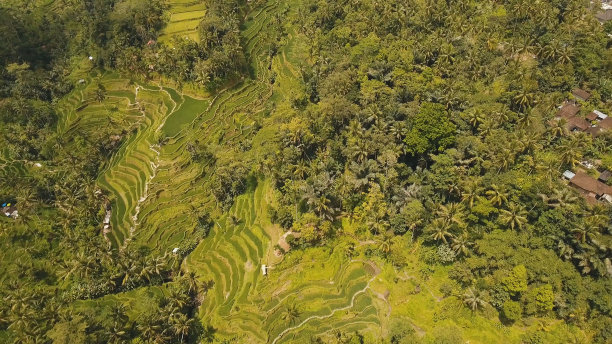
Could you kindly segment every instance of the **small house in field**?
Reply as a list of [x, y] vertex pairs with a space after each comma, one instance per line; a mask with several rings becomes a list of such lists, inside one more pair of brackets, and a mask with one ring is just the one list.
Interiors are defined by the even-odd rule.
[[612, 117], [608, 117], [602, 120], [598, 123], [599, 127], [600, 127], [605, 130], [612, 130]]
[[570, 180], [575, 177], [575, 173], [572, 172], [568, 170], [567, 170], [563, 173], [563, 177], [568, 180]]
[[572, 117], [567, 120], [567, 124], [568, 130], [573, 131], [585, 131], [592, 126], [591, 125], [590, 123], [584, 119], [579, 117]]
[[608, 116], [602, 112], [597, 110], [594, 110], [587, 115], [586, 118], [588, 120], [592, 123], [598, 123], [607, 118]]
[[264, 263], [261, 267], [262, 273], [262, 275], [266, 276], [268, 273], [268, 268]]
[[612, 172], [608, 170], [604, 170], [606, 171], [601, 172], [598, 178], [598, 180], [604, 183], [607, 183], [610, 179], [612, 176]]
[[588, 114], [585, 118], [589, 121], [593, 122], [593, 121], [597, 120], [598, 117], [597, 116], [594, 112], [592, 112]]
[[592, 95], [588, 92], [581, 89], [574, 89], [573, 91], [572, 89], [572, 94], [575, 98], [580, 100], [583, 101], [587, 101], [591, 96]]
[[579, 108], [577, 105], [569, 103], [565, 103], [559, 110], [556, 115], [557, 120], [558, 119], [562, 118], [569, 119], [575, 116], [579, 113]]
[[577, 171], [573, 177], [569, 181], [570, 185], [576, 189], [586, 198], [588, 202], [593, 203], [597, 201], [602, 201], [611, 202], [612, 198], [612, 187], [605, 184], [591, 176], [581, 171]]

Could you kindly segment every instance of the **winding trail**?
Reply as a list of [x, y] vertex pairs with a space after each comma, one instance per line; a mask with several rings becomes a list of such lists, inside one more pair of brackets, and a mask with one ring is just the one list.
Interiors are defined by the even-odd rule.
[[323, 316], [317, 315], [311, 316], [305, 319], [299, 324], [295, 326], [287, 328], [280, 333], [271, 343], [274, 344], [279, 340], [287, 333], [300, 327], [301, 327], [311, 320], [316, 319], [324, 319], [332, 317], [336, 312], [344, 310], [350, 309], [354, 306], [354, 302], [357, 296], [366, 292], [366, 290], [370, 288], [370, 284], [377, 276], [373, 276], [367, 283], [365, 287], [358, 291], [352, 296], [350, 304], [346, 306], [339, 308], [334, 309], [330, 314]]

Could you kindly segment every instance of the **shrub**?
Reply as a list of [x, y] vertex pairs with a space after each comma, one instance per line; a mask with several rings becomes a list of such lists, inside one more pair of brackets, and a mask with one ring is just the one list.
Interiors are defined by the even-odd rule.
[[522, 318], [522, 309], [520, 303], [515, 301], [510, 300], [503, 302], [502, 311], [502, 316], [507, 320], [511, 322], [514, 322]]
[[519, 265], [514, 267], [511, 273], [507, 277], [502, 280], [502, 282], [508, 292], [514, 295], [523, 292], [527, 290], [527, 273], [526, 269], [524, 265]]
[[444, 264], [448, 263], [452, 263], [455, 259], [456, 258], [456, 254], [448, 245], [444, 244], [438, 247], [437, 253], [439, 261]]

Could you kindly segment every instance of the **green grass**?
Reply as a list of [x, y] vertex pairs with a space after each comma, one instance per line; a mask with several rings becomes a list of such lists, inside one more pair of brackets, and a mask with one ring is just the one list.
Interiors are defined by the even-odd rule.
[[197, 28], [200, 22], [206, 13], [204, 4], [198, 1], [190, 0], [170, 0], [166, 3], [170, 6], [167, 14], [169, 17], [169, 21], [159, 37], [159, 41], [167, 44], [171, 43], [173, 37], [182, 38], [187, 38], [195, 41], [199, 41], [199, 36], [197, 32]]
[[206, 101], [200, 100], [185, 96], [182, 105], [166, 119], [165, 123], [162, 130], [166, 136], [175, 136], [186, 125], [192, 122], [197, 116], [205, 111], [209, 103]]

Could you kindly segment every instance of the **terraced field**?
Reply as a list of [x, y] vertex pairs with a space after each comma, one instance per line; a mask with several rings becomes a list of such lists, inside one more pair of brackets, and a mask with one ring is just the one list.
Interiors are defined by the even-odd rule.
[[[375, 331], [380, 327], [378, 308], [369, 290], [369, 282], [375, 277], [367, 272], [362, 261], [347, 262], [341, 252], [330, 252], [325, 255], [330, 257], [324, 264], [310, 262], [299, 264], [290, 261], [280, 262], [272, 253], [272, 248], [281, 234], [267, 219], [267, 208], [272, 200], [270, 186], [264, 182], [254, 190], [240, 197], [230, 211], [217, 221], [213, 231], [185, 261], [184, 267], [197, 272], [203, 280], [212, 280], [214, 284], [199, 311], [204, 322], [216, 328], [218, 334], [242, 343], [283, 343], [310, 342], [311, 336], [328, 334], [336, 329], [348, 330]], [[228, 98], [221, 96], [219, 102], [228, 99], [236, 101], [238, 93], [249, 99], [252, 92], [272, 99], [290, 96], [290, 92], [301, 89], [294, 66], [290, 64], [288, 58], [297, 46], [290, 34], [286, 45], [271, 63], [272, 68], [266, 67], [265, 44], [261, 44], [261, 32], [269, 26], [270, 22], [282, 9], [278, 2], [269, 1], [266, 6], [252, 13], [243, 34], [253, 73], [259, 81], [244, 86], [249, 91], [240, 89]], [[299, 309], [300, 318], [288, 323], [284, 315], [289, 304], [294, 305]], [[264, 86], [273, 71], [282, 85], [277, 84], [272, 95]], [[235, 122], [233, 128], [228, 126], [224, 140], [232, 140], [239, 135]], [[267, 276], [262, 276], [261, 264], [272, 266]], [[231, 216], [238, 220], [237, 224], [230, 220]]]
[[[256, 189], [240, 197], [228, 213], [217, 221], [209, 238], [200, 244], [187, 258], [184, 265], [185, 269], [196, 271], [203, 280], [214, 282], [214, 286], [209, 292], [200, 309], [200, 315], [206, 324], [214, 326], [220, 335], [232, 338], [236, 333], [240, 333], [239, 341], [246, 343], [273, 343], [296, 342], [299, 338], [307, 342], [311, 336], [320, 335], [339, 328], [360, 331], [379, 326], [378, 309], [369, 291], [369, 283], [373, 280], [375, 273], [368, 273], [368, 262], [358, 261], [347, 262], [342, 251], [324, 253], [326, 261], [305, 259], [301, 264], [291, 261], [279, 262], [280, 258], [272, 254], [273, 246], [281, 235], [267, 217], [267, 210], [272, 198], [270, 185], [262, 182]], [[290, 304], [299, 308], [300, 317], [289, 323], [283, 315]], [[262, 275], [261, 268], [263, 264], [270, 266], [267, 276]]]
[[197, 31], [197, 27], [205, 14], [205, 8], [203, 2], [196, 0], [168, 0], [167, 4], [169, 7], [168, 13], [170, 18], [168, 23], [159, 37], [160, 42], [167, 42], [171, 41], [173, 37], [182, 38], [187, 38], [196, 41], [200, 40]]
[[[145, 245], [163, 253], [180, 246], [195, 229], [199, 213], [206, 211], [216, 213], [214, 229], [185, 260], [182, 268], [195, 271], [201, 279], [215, 282], [200, 309], [201, 322], [215, 326], [218, 336], [230, 338], [239, 333], [238, 343], [282, 343], [306, 341], [312, 336], [328, 334], [335, 329], [374, 331], [380, 327], [377, 303], [370, 290], [370, 283], [374, 278], [363, 261], [348, 262], [341, 252], [324, 252], [329, 257], [321, 266], [320, 260], [285, 261], [273, 254], [273, 247], [282, 233], [268, 219], [268, 207], [275, 201], [269, 181], [261, 180], [238, 199], [228, 212], [220, 215], [210, 191], [210, 176], [215, 172], [212, 164], [192, 162], [186, 147], [197, 140], [208, 145], [216, 156], [237, 156], [236, 147], [247, 139], [252, 141], [253, 149], [245, 154], [256, 155], [276, 129], [270, 126], [254, 134], [255, 122], [263, 120], [275, 101], [301, 91], [298, 69], [289, 61], [298, 61], [302, 46], [291, 32], [272, 61], [268, 58], [267, 40], [272, 21], [287, 6], [282, 2], [271, 0], [249, 13], [241, 35], [251, 67], [251, 77], [240, 80], [231, 87], [220, 91], [212, 97], [200, 99], [183, 95], [171, 88], [134, 83], [115, 74], [89, 73], [72, 93], [60, 102], [61, 118], [59, 132], [67, 137], [74, 133], [94, 132], [99, 125], [115, 125], [130, 129], [130, 133], [100, 175], [98, 182], [112, 197], [111, 231], [105, 234], [112, 246], [119, 249], [129, 244]], [[171, 4], [172, 19], [165, 36], [190, 30], [170, 30], [172, 23], [182, 23], [188, 27], [204, 14], [198, 2], [173, 0]], [[284, 312], [290, 303], [300, 309], [298, 318], [288, 322]], [[106, 91], [106, 98], [100, 102], [94, 96], [99, 83]], [[261, 274], [261, 264], [272, 266], [267, 277]]]

